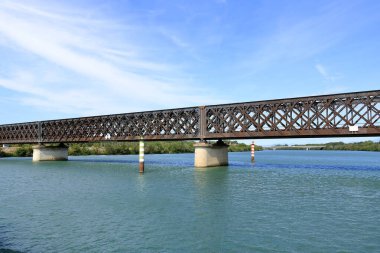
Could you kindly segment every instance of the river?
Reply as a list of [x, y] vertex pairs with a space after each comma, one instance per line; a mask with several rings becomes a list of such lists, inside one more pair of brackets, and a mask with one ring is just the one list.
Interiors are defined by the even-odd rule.
[[367, 252], [380, 252], [380, 153], [343, 151], [256, 151], [256, 161], [252, 164], [248, 153], [229, 153], [230, 166], [226, 167], [199, 169], [193, 167], [194, 154], [145, 155], [145, 175], [138, 175], [138, 156], [102, 156], [70, 157], [68, 162], [48, 162], [32, 163], [31, 158], [0, 158], [0, 252]]

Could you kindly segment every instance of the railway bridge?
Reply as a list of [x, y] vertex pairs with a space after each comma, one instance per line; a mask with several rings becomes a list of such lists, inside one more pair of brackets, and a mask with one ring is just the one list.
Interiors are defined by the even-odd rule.
[[[271, 100], [228, 104], [213, 105], [119, 114], [52, 120], [0, 125], [0, 144], [19, 144], [24, 143], [35, 144], [33, 155], [34, 161], [61, 159], [67, 159], [67, 145], [61, 145], [54, 148], [46, 145], [56, 143], [66, 144], [84, 142], [125, 141], [141, 141], [166, 140], [200, 140], [195, 145], [195, 165], [201, 167], [223, 165], [228, 163], [227, 146], [223, 143], [223, 139], [248, 139], [293, 138], [340, 137], [380, 136], [380, 90], [368, 91]], [[208, 140], [219, 140], [214, 144], [210, 144]]]

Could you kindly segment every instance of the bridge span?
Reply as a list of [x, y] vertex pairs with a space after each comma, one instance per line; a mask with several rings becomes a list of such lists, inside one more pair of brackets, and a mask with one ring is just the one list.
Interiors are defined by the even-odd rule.
[[369, 91], [293, 98], [229, 104], [214, 105], [130, 113], [66, 119], [0, 125], [0, 144], [28, 143], [33, 144], [65, 143], [112, 141], [193, 140], [200, 140], [204, 142], [208, 140], [237, 139], [295, 138], [338, 137], [380, 136], [380, 90]]

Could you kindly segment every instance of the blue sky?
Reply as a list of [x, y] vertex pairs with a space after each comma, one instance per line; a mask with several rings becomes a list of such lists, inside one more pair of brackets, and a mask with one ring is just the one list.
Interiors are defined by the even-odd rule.
[[[375, 0], [349, 1], [240, 1], [222, 0], [200, 1], [88, 1], [82, 0], [70, 1], [0, 0], [0, 7], [0, 124], [71, 117], [117, 113], [221, 103], [239, 102], [345, 92], [380, 89], [380, 1]], [[326, 140], [276, 140], [258, 141], [263, 144], [322, 142]], [[342, 139], [349, 142], [357, 139]]]

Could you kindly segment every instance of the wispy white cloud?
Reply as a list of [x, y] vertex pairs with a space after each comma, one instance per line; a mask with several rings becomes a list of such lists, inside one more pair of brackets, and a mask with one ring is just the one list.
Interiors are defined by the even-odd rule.
[[57, 89], [51, 89], [40, 84], [41, 79], [35, 77], [33, 73], [23, 72], [19, 72], [14, 74], [11, 78], [5, 79], [0, 78], [0, 86], [7, 89], [19, 92], [19, 102], [28, 106], [34, 106], [43, 108], [47, 111], [54, 111], [62, 113], [72, 113], [79, 110], [80, 111], [96, 113], [97, 109], [102, 105], [108, 107], [113, 106], [107, 98], [103, 97], [103, 94], [99, 94], [93, 91], [80, 88], [67, 88], [57, 91]]
[[168, 31], [167, 29], [161, 28], [160, 27], [160, 32], [163, 36], [167, 38], [176, 46], [180, 48], [186, 49], [190, 47], [190, 44], [186, 42], [181, 38], [173, 32]]
[[329, 75], [326, 70], [324, 66], [320, 64], [316, 64], [315, 67], [317, 70], [324, 78], [329, 79]]
[[344, 77], [340, 74], [336, 73], [333, 74], [328, 71], [324, 65], [320, 64], [316, 64], [315, 67], [318, 72], [325, 80], [330, 81], [334, 81], [342, 78]]
[[[52, 9], [47, 10], [39, 5], [32, 6], [24, 2], [4, 1], [0, 3], [0, 38], [3, 46], [14, 52], [15, 57], [37, 56], [37, 60], [30, 61], [19, 66], [10, 66], [10, 73], [5, 76], [0, 76], [0, 86], [21, 93], [20, 102], [33, 106], [78, 114], [89, 113], [110, 113], [125, 110], [144, 109], [158, 107], [185, 106], [200, 104], [213, 101], [209, 96], [203, 96], [198, 94], [209, 94], [205, 92], [199, 92], [200, 88], [181, 77], [181, 70], [176, 66], [163, 63], [156, 57], [142, 52], [142, 47], [134, 37], [139, 34], [137, 30], [130, 31], [125, 26], [112, 21], [103, 20], [98, 16], [88, 18], [84, 15], [71, 14], [71, 9], [58, 10]], [[54, 78], [42, 78], [39, 73], [56, 72]], [[179, 46], [188, 46], [178, 38], [171, 36], [172, 41]], [[37, 62], [42, 62], [39, 68]], [[20, 69], [24, 70], [22, 75]]]

